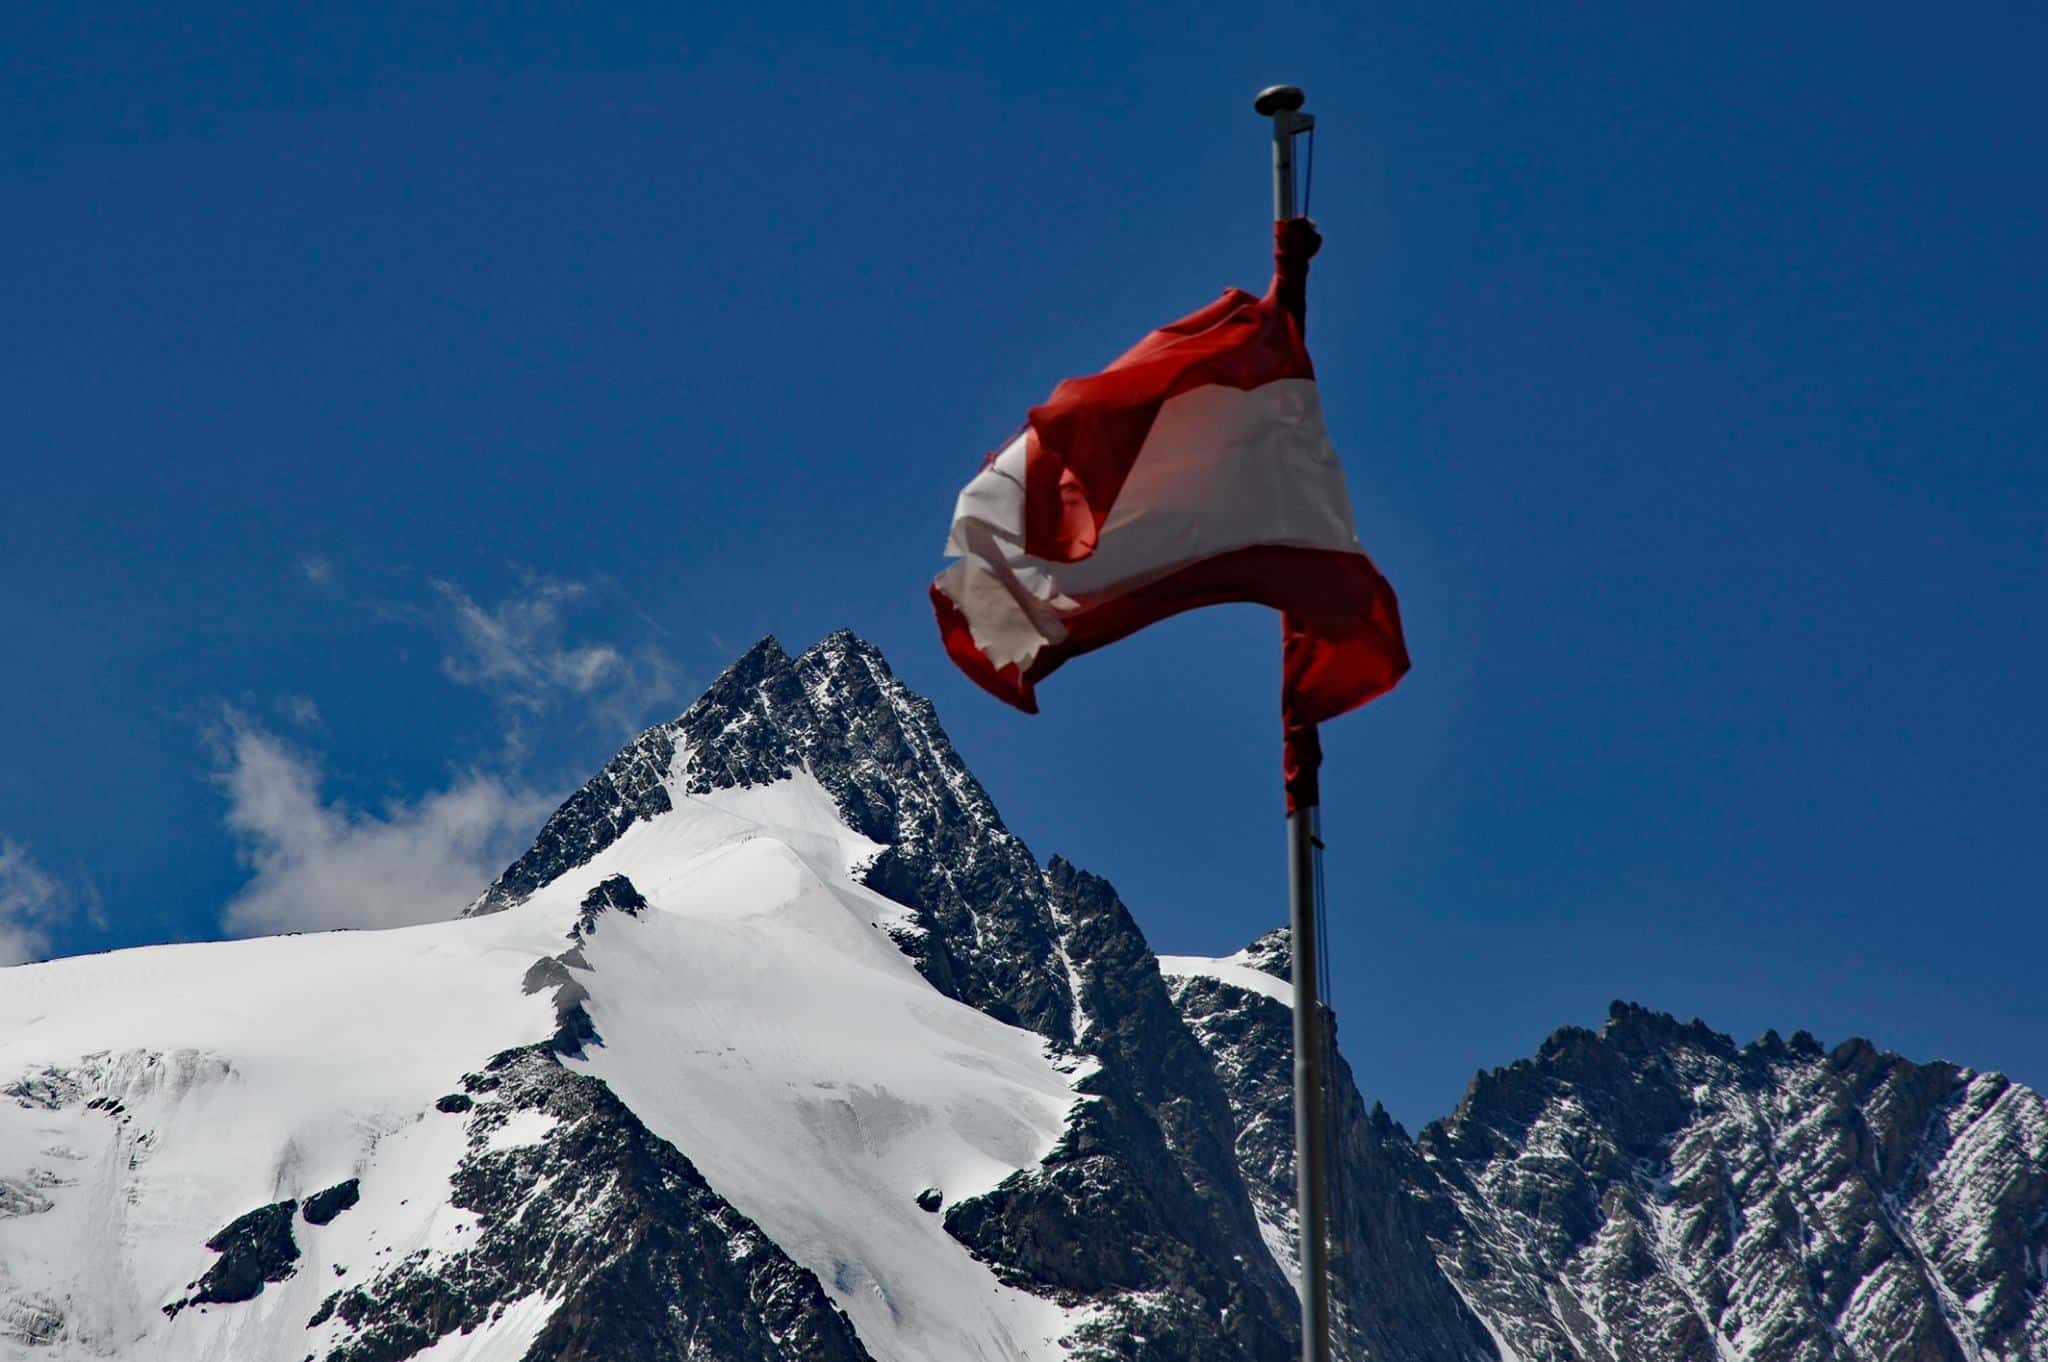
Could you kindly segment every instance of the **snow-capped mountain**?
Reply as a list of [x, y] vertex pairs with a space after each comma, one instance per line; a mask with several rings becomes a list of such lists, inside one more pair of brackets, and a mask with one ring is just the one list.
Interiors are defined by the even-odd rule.
[[[1855, 1039], [1828, 1050], [1805, 1032], [1740, 1045], [1702, 1025], [1617, 1002], [1600, 1032], [1570, 1026], [1553, 1035], [1533, 1059], [1477, 1076], [1456, 1111], [1412, 1139], [1377, 1106], [1367, 1111], [1347, 1070], [1336, 1077], [1341, 1143], [1334, 1250], [1351, 1356], [1389, 1359], [1495, 1357], [1511, 1362], [2023, 1362], [2048, 1360], [2048, 1101], [2008, 1079], [1943, 1063], [1915, 1064]], [[1284, 931], [1222, 961], [1163, 958], [1177, 1004], [1230, 1090], [1247, 1181], [1266, 1221], [1291, 1234], [1287, 1203], [1293, 1173], [1287, 996], [1256, 976], [1285, 979], [1290, 963]]]
[[[792, 659], [770, 639], [743, 656], [684, 715], [637, 738], [546, 822], [534, 845], [457, 921], [415, 928], [151, 948], [0, 971], [0, 1358], [510, 1362], [570, 1359], [1026, 1362], [1054, 1359], [1287, 1359], [1295, 1341], [1287, 940], [1278, 932], [1225, 959], [1156, 958], [1109, 884], [1057, 859], [1043, 866], [1007, 829], [922, 700], [863, 641], [840, 632]], [[1743, 1049], [1698, 1025], [1619, 1006], [1603, 1031], [1562, 1030], [1535, 1059], [1479, 1078], [1455, 1114], [1412, 1139], [1338, 1074], [1340, 1352], [1346, 1359], [2048, 1359], [2048, 1106], [1999, 1077], [1775, 1035]]]

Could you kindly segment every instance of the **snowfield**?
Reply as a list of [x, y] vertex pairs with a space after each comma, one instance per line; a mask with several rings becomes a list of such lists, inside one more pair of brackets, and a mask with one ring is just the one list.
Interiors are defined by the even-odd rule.
[[1241, 951], [1226, 957], [1211, 957], [1167, 955], [1158, 957], [1160, 972], [1169, 979], [1192, 977], [1211, 979], [1273, 1000], [1291, 1009], [1293, 1005], [1292, 984], [1252, 965], [1248, 951]]
[[[307, 1327], [329, 1294], [414, 1254], [446, 1255], [475, 1233], [475, 1217], [449, 1205], [449, 1178], [466, 1151], [463, 1121], [435, 1106], [498, 1052], [546, 1041], [558, 1024], [550, 996], [521, 988], [534, 961], [563, 953], [587, 892], [623, 873], [650, 903], [642, 914], [602, 913], [581, 948], [589, 1013], [602, 1039], [568, 1066], [599, 1078], [824, 1287], [877, 1357], [958, 1362], [1058, 1358], [1078, 1316], [1041, 1298], [1001, 1286], [917, 1202], [928, 1188], [950, 1202], [1036, 1164], [1061, 1133], [1075, 1096], [1043, 1040], [938, 994], [878, 926], [901, 911], [851, 878], [876, 847], [850, 832], [817, 782], [802, 773], [773, 786], [686, 796], [514, 910], [419, 927], [150, 948], [0, 970], [0, 1358], [180, 1361], [305, 1358], [344, 1337], [339, 1319]], [[359, 1178], [362, 1202], [324, 1225], [291, 1224], [300, 1255], [290, 1276], [243, 1303], [192, 1305], [166, 1316], [216, 1260], [206, 1241], [253, 1208], [305, 1196]], [[479, 1362], [522, 1357], [551, 1307], [534, 1299], [417, 1356]], [[552, 1121], [527, 1113], [491, 1133], [492, 1148], [545, 1141]]]
[[[308, 1319], [335, 1284], [334, 1264], [357, 1272], [445, 1237], [447, 1178], [462, 1150], [462, 1130], [432, 1108], [480, 1060], [505, 1047], [536, 1042], [553, 1030], [552, 1009], [519, 989], [524, 968], [560, 934], [541, 914], [368, 933], [336, 933], [141, 949], [0, 970], [0, 1092], [0, 1177], [48, 1179], [48, 1211], [0, 1220], [0, 1316], [19, 1330], [24, 1308], [51, 1311], [62, 1320], [57, 1341], [34, 1356], [226, 1359], [303, 1357]], [[214, 1260], [204, 1241], [246, 1211], [357, 1177], [402, 1220], [355, 1213], [297, 1235], [305, 1256], [295, 1277], [242, 1306], [162, 1314]], [[26, 1355], [26, 1342], [0, 1334], [0, 1356]], [[352, 1231], [375, 1222], [383, 1239], [362, 1243]]]

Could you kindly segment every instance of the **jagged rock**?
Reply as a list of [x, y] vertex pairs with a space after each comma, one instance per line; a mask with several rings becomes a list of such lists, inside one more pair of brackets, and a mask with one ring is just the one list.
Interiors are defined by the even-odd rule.
[[1617, 1339], [1635, 1355], [1711, 1359], [1962, 1359], [2008, 1362], [2048, 1355], [2048, 1309], [2037, 1264], [2048, 1246], [2048, 1104], [2000, 1076], [1902, 1060], [1855, 1040], [1827, 1054], [1804, 1032], [1742, 1046], [1702, 1025], [1618, 1002], [1601, 1032], [1565, 1028], [1531, 1060], [1479, 1076], [1454, 1115], [1424, 1131], [1418, 1143], [1460, 1214], [1440, 1243], [1461, 1287], [1515, 1349], [1528, 1360], [1590, 1357]]
[[534, 891], [603, 850], [635, 822], [667, 812], [673, 807], [666, 782], [675, 753], [673, 736], [666, 725], [650, 730], [622, 751], [548, 819], [532, 848], [523, 855], [466, 911], [472, 914], [498, 912], [522, 902]]
[[792, 660], [774, 638], [763, 639], [726, 670], [683, 715], [637, 738], [548, 820], [534, 846], [500, 877], [469, 911], [500, 911], [612, 844], [633, 823], [671, 810], [670, 782], [688, 794], [764, 785], [804, 770], [832, 796], [848, 826], [885, 846], [866, 873], [869, 885], [911, 910], [896, 939], [940, 990], [995, 1016], [1067, 1040], [1073, 1009], [1038, 864], [1004, 827], [991, 801], [954, 752], [929, 702], [902, 686], [874, 647], [841, 630]]
[[1242, 963], [1285, 981], [1292, 982], [1292, 949], [1290, 928], [1280, 927], [1271, 930], [1254, 939], [1238, 956]]
[[1144, 938], [1108, 884], [1056, 858], [1045, 875], [1082, 1019], [1075, 1045], [1099, 1064], [1075, 1086], [1090, 1099], [1076, 1106], [1067, 1135], [1037, 1169], [1013, 1177], [990, 1193], [948, 1207], [945, 1227], [1009, 1280], [1101, 1306], [1101, 1316], [1081, 1337], [1105, 1356], [1117, 1356], [1136, 1339], [1146, 1339], [1147, 1356], [1283, 1358], [1292, 1349], [1297, 1323], [1293, 1296], [1262, 1241], [1233, 1152], [1232, 1114], [1210, 1063], [1175, 1010]]
[[560, 958], [551, 956], [537, 959], [528, 969], [522, 979], [522, 991], [530, 995], [552, 988], [558, 989], [572, 985], [575, 981], [567, 966]]
[[[539, 958], [528, 969], [522, 979], [522, 990], [529, 995], [552, 988], [557, 1028], [549, 1043], [558, 1054], [581, 1057], [584, 1045], [601, 1040], [585, 1006], [591, 996], [588, 987], [571, 973], [571, 969], [588, 970], [588, 963], [578, 948], [596, 915], [589, 898], [583, 905], [584, 915], [570, 935], [579, 945], [556, 956]], [[638, 899], [640, 908], [646, 905], [623, 876], [614, 876], [607, 886], [616, 881], [632, 899]], [[601, 885], [590, 898], [597, 898], [607, 887]]]
[[302, 1213], [308, 1223], [319, 1226], [328, 1224], [337, 1216], [358, 1204], [360, 1197], [360, 1179], [352, 1178], [306, 1198]]
[[221, 1256], [197, 1282], [197, 1289], [189, 1296], [165, 1306], [164, 1313], [173, 1316], [188, 1306], [212, 1303], [235, 1303], [254, 1299], [267, 1283], [281, 1282], [294, 1274], [300, 1253], [292, 1232], [292, 1222], [299, 1205], [293, 1199], [262, 1206], [236, 1219], [206, 1242], [206, 1247]]
[[[1333, 1165], [1331, 1248], [1334, 1323], [1340, 1356], [1361, 1359], [1435, 1359], [1452, 1362], [1491, 1358], [1495, 1351], [1483, 1326], [1464, 1305], [1438, 1263], [1431, 1238], [1445, 1230], [1447, 1207], [1426, 1194], [1436, 1181], [1405, 1133], [1377, 1104], [1367, 1111], [1347, 1064], [1332, 1044], [1331, 1100]], [[1292, 1279], [1298, 1276], [1295, 1140], [1292, 1085], [1292, 1010], [1287, 1004], [1223, 979], [1197, 973], [1172, 975], [1167, 981], [1173, 1001], [1207, 1055], [1230, 1102], [1236, 1156], [1264, 1238]], [[1292, 958], [1285, 928], [1265, 934], [1230, 960], [1286, 980]]]
[[592, 888], [582, 901], [580, 914], [576, 925], [572, 930], [571, 939], [580, 944], [595, 928], [599, 918], [604, 912], [615, 911], [636, 917], [648, 907], [647, 901], [626, 876], [614, 874]]
[[[541, 1291], [559, 1302], [525, 1356], [535, 1359], [643, 1359], [712, 1357], [761, 1362], [867, 1362], [869, 1355], [813, 1275], [796, 1265], [707, 1185], [689, 1160], [652, 1134], [599, 1080], [568, 1072], [545, 1045], [509, 1051], [492, 1059], [485, 1072], [497, 1082], [467, 1116], [470, 1150], [451, 1179], [450, 1204], [478, 1216], [475, 1241], [456, 1254], [412, 1256], [327, 1299], [311, 1325], [340, 1324], [325, 1362], [401, 1362], [451, 1334], [473, 1330], [505, 1305]], [[518, 1113], [539, 1113], [555, 1122], [538, 1143], [494, 1149], [491, 1137]]]

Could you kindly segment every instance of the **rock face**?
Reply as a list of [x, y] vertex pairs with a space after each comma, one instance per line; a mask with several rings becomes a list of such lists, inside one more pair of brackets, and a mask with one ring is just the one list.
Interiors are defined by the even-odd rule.
[[[1346, 1357], [1460, 1359], [1496, 1357], [1488, 1335], [1439, 1266], [1437, 1244], [1457, 1223], [1435, 1175], [1403, 1130], [1376, 1104], [1368, 1111], [1341, 1056], [1332, 1044], [1331, 1138], [1334, 1174], [1331, 1234], [1335, 1324]], [[1293, 1280], [1298, 1276], [1292, 1070], [1291, 1010], [1286, 1003], [1182, 959], [1168, 979], [1173, 1001], [1209, 1057], [1229, 1098], [1236, 1151], [1264, 1237]], [[1286, 981], [1291, 957], [1283, 928], [1259, 939], [1229, 962]]]
[[1071, 1040], [1072, 1002], [1041, 871], [1028, 849], [1005, 828], [992, 803], [947, 740], [930, 702], [903, 687], [874, 647], [842, 630], [792, 660], [774, 638], [763, 639], [734, 663], [683, 715], [637, 738], [549, 819], [534, 845], [468, 911], [499, 912], [609, 846], [635, 823], [670, 811], [672, 788], [694, 793], [769, 785], [806, 770], [831, 794], [846, 825], [883, 848], [867, 871], [867, 883], [908, 910], [891, 932], [940, 990], [997, 1017], [1057, 1039]]
[[360, 1179], [351, 1178], [306, 1198], [302, 1210], [304, 1217], [309, 1224], [320, 1226], [331, 1223], [336, 1216], [358, 1204], [360, 1197]]
[[[42, 1359], [271, 1356], [385, 1362], [445, 1352], [479, 1362], [717, 1358], [737, 1362], [1052, 1362], [1283, 1362], [1296, 1356], [1294, 1175], [1287, 933], [1273, 931], [1227, 959], [1157, 958], [1110, 884], [1059, 859], [1042, 865], [1006, 827], [923, 701], [861, 639], [839, 632], [793, 658], [770, 638], [747, 652], [681, 716], [638, 737], [554, 813], [530, 848], [448, 930], [488, 938], [473, 950], [436, 936], [427, 995], [478, 961], [505, 961], [502, 987], [467, 984], [468, 1008], [505, 1007], [527, 1032], [422, 1068], [407, 1096], [352, 1107], [373, 1127], [352, 1164], [325, 1155], [327, 1127], [300, 1129], [264, 1175], [167, 1253], [184, 1285], [122, 1308], [91, 1293], [140, 1289], [129, 1270], [11, 1279], [12, 1248], [47, 1224], [79, 1243], [151, 1196], [145, 1175], [175, 1117], [233, 1097], [243, 1077], [211, 1049], [94, 1053], [0, 1071], [0, 1355]], [[1477, 1077], [1455, 1113], [1412, 1137], [1361, 1094], [1340, 1057], [1331, 1080], [1338, 1355], [1348, 1362], [2048, 1362], [2048, 1103], [2004, 1078], [1796, 1036], [1740, 1046], [1702, 1026], [1618, 1003], [1602, 1030], [1562, 1029], [1530, 1060]], [[749, 1029], [667, 981], [690, 958], [744, 966], [775, 905], [812, 905], [797, 940], [820, 967], [901, 981], [875, 996], [929, 1017], [982, 1067], [1028, 1059], [1047, 1086], [970, 1109], [952, 1070], [937, 1102], [912, 1107], [897, 1069], [863, 1087], [841, 1071], [773, 1070], [761, 1014]], [[720, 1180], [748, 1162], [690, 1111], [735, 1100], [726, 1076], [762, 1066], [818, 1135], [826, 1167], [871, 1180], [877, 1215], [903, 1209], [864, 1259], [777, 1191], [791, 1159], [752, 1183]], [[970, 1313], [1010, 1312], [973, 1347], [905, 1344], [923, 1299], [876, 1258], [912, 1238], [934, 1280], [969, 1282]], [[935, 1110], [968, 1131], [972, 1157], [901, 1166], [871, 1157]], [[365, 996], [393, 999], [410, 953], [357, 937], [276, 950], [362, 950]], [[628, 1055], [634, 1034], [700, 1048], [687, 1071]], [[634, 992], [634, 963], [660, 947], [653, 983]], [[649, 1009], [692, 1019], [674, 1032], [640, 1026]]]
[[1418, 1144], [1460, 1215], [1441, 1242], [1447, 1267], [1512, 1348], [1526, 1359], [1650, 1356], [1678, 1359], [1947, 1359], [2007, 1362], [2048, 1357], [2048, 1103], [2000, 1076], [1907, 1061], [1854, 1040], [1827, 1051], [1805, 1033], [1740, 1046], [1702, 1026], [1618, 1002], [1600, 1033], [1568, 1028], [1551, 1037], [1536, 1058], [1478, 1078], [1454, 1115], [1424, 1131]]
[[1044, 1163], [985, 1194], [944, 1207], [945, 1228], [1003, 1279], [1088, 1311], [1071, 1342], [1076, 1356], [1131, 1357], [1141, 1338], [1152, 1357], [1284, 1358], [1296, 1334], [1294, 1295], [1265, 1244], [1233, 1154], [1230, 1108], [1203, 1052], [1176, 1012], [1141, 932], [1107, 883], [1057, 860], [1044, 869], [1011, 832], [948, 741], [930, 704], [901, 685], [873, 646], [842, 630], [792, 660], [772, 638], [753, 647], [677, 720], [643, 735], [550, 819], [534, 847], [470, 911], [510, 908], [568, 857], [595, 855], [635, 822], [668, 811], [668, 795], [651, 796], [646, 773], [665, 763], [668, 788], [693, 793], [767, 785], [805, 770], [830, 796], [847, 826], [879, 845], [862, 878], [904, 910], [888, 931], [936, 989], [995, 1018], [1037, 1032], [1057, 1051], [1085, 1062], [1071, 1127]]
[[[402, 1262], [361, 1286], [334, 1291], [312, 1317], [309, 1328], [328, 1331], [327, 1362], [400, 1362], [452, 1334], [466, 1334], [537, 1291], [559, 1303], [526, 1354], [529, 1358], [755, 1358], [811, 1362], [868, 1362], [869, 1354], [812, 1275], [800, 1268], [710, 1188], [690, 1162], [647, 1130], [600, 1081], [565, 1071], [552, 1044], [507, 1051], [464, 1080], [475, 1102], [462, 1113], [468, 1149], [451, 1179], [450, 1205], [478, 1217], [476, 1241], [452, 1257]], [[521, 1115], [539, 1117], [547, 1129], [538, 1141], [496, 1148], [493, 1136]]]
[[1075, 1046], [1095, 1062], [1076, 1086], [1089, 1100], [1078, 1104], [1066, 1136], [1037, 1169], [1010, 1179], [987, 1195], [949, 1209], [946, 1229], [1011, 1280], [1105, 1309], [1080, 1338], [1095, 1356], [1134, 1356], [1142, 1339], [1150, 1355], [1195, 1358], [1284, 1357], [1292, 1346], [1295, 1301], [1265, 1247], [1234, 1153], [1234, 1122], [1228, 1100], [1205, 1054], [1176, 1012], [1144, 938], [1108, 883], [1055, 859], [1046, 875], [1064, 954], [1073, 974], [1077, 1017]]
[[[1335, 1248], [1342, 1322], [1359, 1356], [1398, 1358], [1510, 1357], [1527, 1362], [1916, 1359], [2014, 1362], [2048, 1355], [2048, 1102], [1999, 1076], [1906, 1061], [1854, 1040], [1827, 1052], [1805, 1033], [1741, 1046], [1703, 1026], [1617, 1002], [1602, 1030], [1561, 1029], [1532, 1060], [1478, 1076], [1456, 1112], [1412, 1140], [1378, 1109], [1365, 1113], [1347, 1071], [1335, 1077], [1341, 1144]], [[1291, 1104], [1282, 1068], [1290, 1024], [1285, 1006], [1195, 966], [1172, 980], [1176, 1000], [1218, 1065], [1238, 1114], [1238, 1151], [1265, 1222], [1292, 1236]], [[1218, 969], [1261, 954], [1260, 944]]]
[[197, 1283], [192, 1296], [163, 1307], [170, 1316], [190, 1305], [243, 1302], [255, 1298], [267, 1284], [283, 1281], [293, 1274], [299, 1253], [290, 1225], [298, 1208], [296, 1201], [288, 1200], [260, 1207], [241, 1216], [206, 1242], [206, 1247], [221, 1256]]

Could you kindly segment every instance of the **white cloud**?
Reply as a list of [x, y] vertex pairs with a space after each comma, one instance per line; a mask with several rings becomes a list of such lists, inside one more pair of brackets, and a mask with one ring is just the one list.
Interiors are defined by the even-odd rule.
[[229, 712], [218, 735], [219, 780], [229, 799], [227, 823], [253, 876], [223, 911], [228, 930], [249, 934], [348, 927], [389, 927], [453, 917], [524, 847], [554, 802], [549, 797], [473, 772], [441, 790], [410, 801], [393, 801], [377, 813], [357, 811], [323, 798], [319, 765], [236, 712]]
[[[507, 729], [503, 749], [444, 787], [393, 801], [376, 810], [355, 809], [325, 794], [320, 762], [240, 709], [230, 709], [211, 736], [216, 758], [214, 776], [228, 799], [226, 822], [250, 878], [222, 912], [226, 929], [242, 934], [352, 927], [384, 927], [451, 918], [525, 847], [555, 801], [534, 792], [529, 734], [543, 724], [595, 724], [610, 738], [637, 733], [657, 705], [675, 697], [678, 669], [651, 640], [631, 649], [578, 635], [571, 617], [591, 593], [583, 583], [533, 577], [518, 592], [487, 606], [453, 581], [433, 581], [437, 609], [404, 608], [396, 616], [443, 632], [443, 674], [494, 699]], [[273, 700], [278, 723], [303, 735], [326, 730], [312, 697], [288, 694]], [[323, 586], [334, 581], [334, 569], [322, 558], [301, 563], [308, 579]]]
[[62, 885], [37, 864], [25, 846], [0, 837], [0, 966], [23, 963], [44, 956], [50, 946], [49, 929], [68, 897]]
[[433, 585], [450, 610], [461, 649], [443, 660], [444, 673], [459, 683], [495, 691], [522, 705], [538, 709], [557, 691], [586, 695], [623, 667], [623, 658], [611, 645], [565, 647], [563, 607], [586, 593], [581, 583], [542, 580], [535, 582], [527, 595], [506, 598], [493, 609], [485, 609], [453, 583], [438, 580]]
[[316, 555], [307, 557], [301, 560], [300, 567], [307, 580], [315, 586], [324, 588], [332, 585], [335, 580], [335, 569], [332, 561]]
[[[453, 626], [455, 647], [442, 661], [443, 672], [453, 681], [491, 693], [519, 714], [533, 716], [572, 700], [607, 727], [623, 735], [636, 732], [647, 723], [649, 710], [676, 695], [677, 668], [659, 648], [650, 644], [628, 653], [608, 642], [570, 642], [566, 608], [588, 594], [582, 583], [536, 577], [524, 591], [486, 608], [455, 584], [440, 579], [433, 583]], [[521, 736], [516, 727], [507, 739], [517, 750]]]

